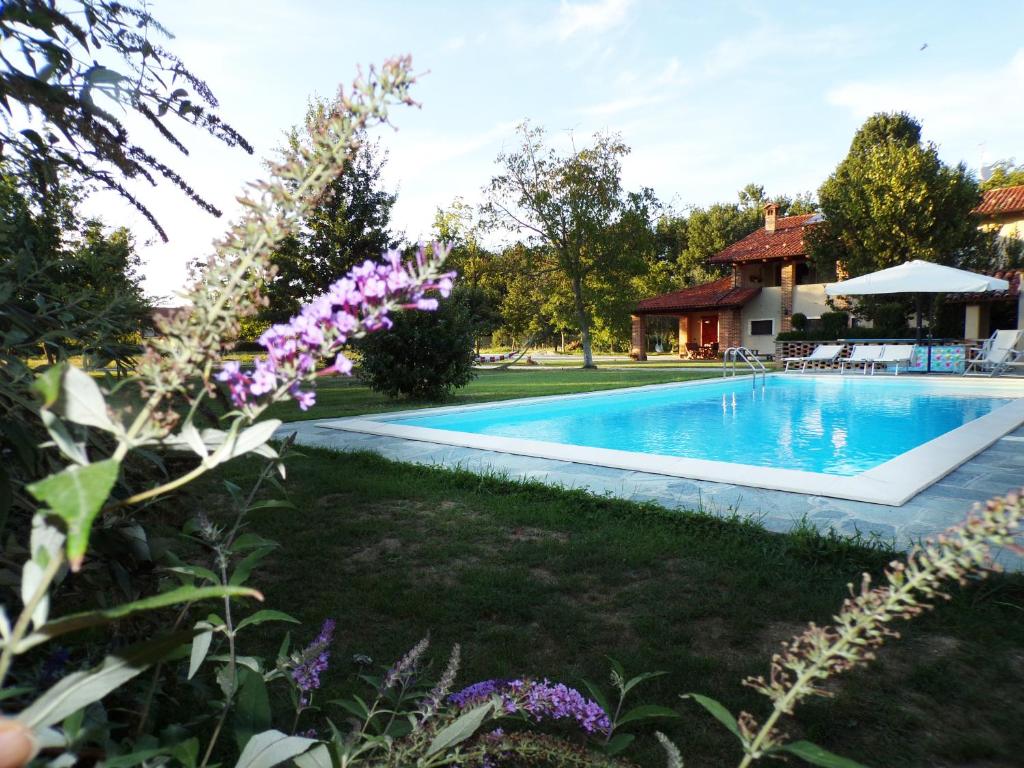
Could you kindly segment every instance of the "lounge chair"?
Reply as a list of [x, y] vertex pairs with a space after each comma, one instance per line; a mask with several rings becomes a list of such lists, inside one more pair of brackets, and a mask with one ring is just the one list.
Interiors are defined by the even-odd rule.
[[998, 375], [1011, 367], [1015, 367], [1024, 355], [1019, 348], [1024, 331], [1020, 330], [999, 330], [979, 348], [974, 350], [964, 370], [964, 375]]
[[898, 375], [900, 365], [903, 364], [906, 370], [911, 365], [916, 349], [915, 345], [903, 344], [887, 344], [882, 347], [882, 351], [878, 357], [872, 364], [872, 375], [877, 365], [892, 365], [894, 369], [894, 375]]
[[853, 367], [857, 365], [863, 366], [862, 373], [867, 375], [869, 363], [874, 373], [874, 364], [882, 353], [883, 347], [876, 345], [855, 345], [849, 358], [845, 359], [840, 359], [840, 374], [844, 373], [847, 366]]
[[841, 344], [824, 344], [816, 347], [810, 355], [803, 357], [792, 357], [783, 359], [784, 365], [784, 371], [788, 371], [791, 364], [801, 363], [801, 372], [805, 371], [809, 363], [834, 363], [840, 354], [844, 346]]

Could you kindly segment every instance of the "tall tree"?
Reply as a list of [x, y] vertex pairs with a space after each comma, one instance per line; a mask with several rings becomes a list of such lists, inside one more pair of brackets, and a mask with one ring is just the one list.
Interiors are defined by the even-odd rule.
[[520, 148], [498, 156], [503, 171], [490, 182], [485, 210], [492, 224], [525, 235], [541, 248], [539, 252], [547, 265], [565, 278], [571, 292], [574, 318], [580, 334], [585, 368], [594, 367], [591, 333], [593, 323], [595, 291], [600, 283], [627, 279], [637, 271], [638, 262], [634, 255], [623, 248], [623, 234], [618, 225], [630, 220], [639, 221], [642, 217], [629, 214], [646, 196], [624, 194], [621, 183], [621, 159], [630, 150], [617, 136], [597, 134], [593, 145], [561, 155], [545, 145], [543, 129], [524, 124], [519, 128]]
[[980, 201], [978, 186], [962, 163], [952, 167], [940, 161], [935, 144], [922, 142], [920, 124], [906, 113], [876, 114], [868, 119], [854, 137], [848, 154], [821, 187], [818, 194], [825, 221], [808, 235], [811, 256], [826, 274], [838, 261], [852, 277], [917, 259], [952, 265], [967, 263], [984, 239], [970, 213]]
[[989, 177], [980, 183], [980, 188], [985, 191], [1015, 186], [1024, 185], [1024, 165], [1015, 165], [1013, 159], [996, 161], [990, 168], [991, 173]]
[[[267, 322], [284, 322], [296, 313], [303, 302], [327, 290], [328, 286], [356, 265], [368, 259], [376, 260], [386, 248], [397, 246], [390, 230], [390, 215], [397, 196], [382, 187], [381, 175], [388, 154], [362, 136], [348, 171], [336, 179], [303, 223], [297, 235], [286, 238], [271, 257], [276, 273], [264, 290], [269, 303], [259, 316]], [[287, 140], [293, 150], [308, 142], [308, 132], [317, 128], [326, 106], [323, 102], [311, 104], [305, 127], [291, 130]]]
[[137, 143], [117, 111], [124, 109], [152, 125], [170, 147], [186, 156], [188, 151], [176, 132], [182, 123], [199, 129], [230, 147], [237, 146], [252, 154], [252, 146], [215, 113], [219, 104], [207, 85], [158, 41], [172, 37], [143, 4], [102, 0], [8, 0], [0, 5], [0, 107], [6, 114], [0, 125], [0, 144], [5, 160], [34, 175], [34, 183], [43, 190], [57, 184], [60, 168], [115, 191], [139, 210], [166, 241], [166, 233], [151, 210], [124, 183], [125, 179], [139, 179], [154, 185], [160, 177], [176, 186], [197, 205], [217, 216], [221, 213], [147, 146]]

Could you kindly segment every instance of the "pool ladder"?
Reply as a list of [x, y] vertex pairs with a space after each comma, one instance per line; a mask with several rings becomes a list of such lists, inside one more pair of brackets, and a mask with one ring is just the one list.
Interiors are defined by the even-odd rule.
[[756, 355], [748, 348], [742, 347], [729, 347], [723, 354], [723, 378], [731, 374], [733, 376], [737, 375], [737, 361], [743, 361], [751, 370], [753, 375], [752, 386], [756, 390], [757, 373], [761, 373], [763, 387], [766, 383], [766, 368]]

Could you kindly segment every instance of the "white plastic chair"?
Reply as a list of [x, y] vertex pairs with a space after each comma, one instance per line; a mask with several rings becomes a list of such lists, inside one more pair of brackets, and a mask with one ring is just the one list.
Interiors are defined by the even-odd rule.
[[894, 369], [894, 375], [898, 375], [900, 364], [904, 364], [905, 369], [910, 367], [916, 349], [915, 345], [899, 344], [892, 345], [884, 345], [880, 354], [876, 360], [872, 363], [872, 375], [877, 365], [893, 365]]
[[862, 373], [867, 375], [869, 363], [874, 373], [874, 364], [879, 358], [884, 347], [877, 345], [855, 345], [849, 358], [840, 360], [840, 374], [845, 373], [846, 366], [863, 365]]
[[809, 356], [784, 358], [784, 372], [788, 372], [790, 364], [802, 363], [801, 372], [805, 371], [809, 363], [820, 362], [825, 362], [834, 363], [838, 357], [842, 350], [844, 345], [840, 344], [830, 345], [826, 344], [817, 346]]
[[1024, 330], [998, 330], [979, 348], [974, 350], [964, 371], [964, 375], [984, 375], [993, 376], [1001, 373], [1016, 365], [1024, 354], [1020, 349], [1021, 340], [1024, 335]]

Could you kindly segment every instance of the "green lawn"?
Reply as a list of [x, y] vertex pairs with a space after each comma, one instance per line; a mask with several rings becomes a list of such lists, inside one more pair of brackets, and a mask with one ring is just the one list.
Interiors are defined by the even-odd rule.
[[[683, 717], [662, 727], [683, 747], [687, 768], [736, 765], [738, 753], [731, 737], [703, 711], [677, 694], [697, 691], [719, 699], [734, 711], [766, 712], [767, 700], [740, 685], [745, 675], [767, 673], [771, 650], [810, 620], [827, 623], [862, 568], [878, 572], [892, 554], [806, 533], [786, 536], [766, 533], [755, 525], [679, 513], [558, 489], [388, 461], [369, 455], [344, 455], [304, 448], [290, 464], [287, 486], [296, 510], [266, 509], [253, 513], [252, 529], [283, 544], [256, 579], [271, 607], [290, 611], [305, 623], [292, 633], [298, 643], [312, 637], [324, 616], [337, 617], [339, 634], [322, 702], [357, 689], [352, 654], [365, 653], [381, 664], [389, 663], [429, 631], [438, 665], [454, 641], [464, 645], [460, 686], [485, 678], [531, 674], [580, 685], [581, 678], [605, 680], [610, 654], [632, 671], [667, 670], [671, 673], [645, 689], [642, 699], [675, 708]], [[1024, 681], [1024, 578], [999, 577], [961, 592], [934, 613], [900, 628], [907, 636], [884, 649], [875, 667], [850, 674], [835, 689], [836, 697], [803, 707], [786, 731], [873, 766], [1017, 766], [1024, 751], [1021, 692]], [[462, 400], [579, 390], [583, 384], [613, 386], [625, 383], [614, 372], [520, 376], [519, 372], [482, 377]], [[355, 387], [327, 391], [328, 409], [348, 414], [377, 401]], [[629, 756], [640, 765], [665, 765], [648, 727]], [[196, 508], [217, 509], [220, 487], [212, 478], [190, 489]], [[255, 463], [228, 466], [230, 479], [245, 485], [252, 479]], [[280, 636], [271, 630], [259, 633], [264, 653], [274, 653]], [[330, 717], [344, 715], [328, 705]], [[627, 381], [642, 383], [632, 371]]]
[[[475, 380], [455, 393], [444, 405], [454, 405], [546, 395], [563, 394], [682, 381], [719, 375], [716, 371], [646, 368], [638, 367], [554, 370], [543, 367], [524, 367], [505, 370], [481, 370]], [[397, 410], [430, 407], [438, 403], [390, 399], [374, 392], [354, 379], [334, 375], [317, 383], [317, 406], [304, 413], [293, 403], [278, 404], [268, 410], [268, 416], [288, 421], [348, 416]]]

